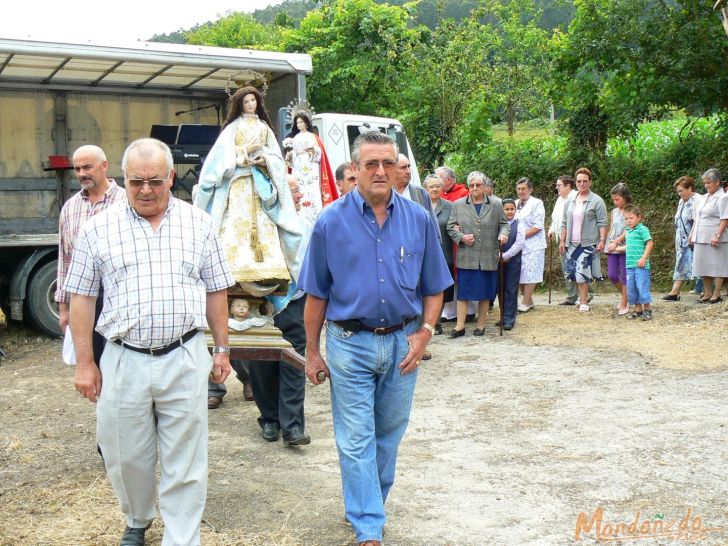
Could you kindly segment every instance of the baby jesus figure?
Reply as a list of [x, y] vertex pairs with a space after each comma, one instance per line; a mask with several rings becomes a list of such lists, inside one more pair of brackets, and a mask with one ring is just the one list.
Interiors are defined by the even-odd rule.
[[250, 312], [250, 307], [249, 303], [246, 299], [240, 298], [236, 298], [231, 302], [230, 309], [230, 313], [231, 317], [239, 321], [245, 320], [249, 316]]
[[229, 328], [240, 332], [245, 331], [251, 328], [264, 326], [269, 323], [269, 318], [260, 316], [250, 316], [250, 305], [247, 299], [237, 298], [230, 303], [230, 317], [228, 321]]

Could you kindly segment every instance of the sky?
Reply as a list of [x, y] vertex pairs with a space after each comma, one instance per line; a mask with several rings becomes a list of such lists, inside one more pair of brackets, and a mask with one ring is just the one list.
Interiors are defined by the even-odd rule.
[[148, 39], [155, 34], [166, 34], [181, 29], [188, 29], [196, 24], [218, 19], [229, 11], [251, 12], [278, 3], [282, 0], [129, 0], [98, 2], [75, 0], [22, 0], [12, 2], [4, 8], [0, 21], [0, 38], [19, 38], [46, 41], [66, 41], [74, 43], [121, 43]]

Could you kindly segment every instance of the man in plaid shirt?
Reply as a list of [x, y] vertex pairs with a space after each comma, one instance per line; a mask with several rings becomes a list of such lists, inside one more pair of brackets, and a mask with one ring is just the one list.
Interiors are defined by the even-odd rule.
[[[170, 195], [174, 172], [170, 149], [160, 141], [144, 138], [130, 144], [122, 160], [127, 199], [88, 220], [79, 233], [64, 289], [71, 294], [70, 323], [77, 354], [75, 389], [97, 405], [97, 438], [104, 455], [107, 472], [128, 522], [121, 541], [122, 546], [144, 545], [144, 533], [155, 517], [157, 444], [160, 455], [159, 509], [165, 524], [163, 546], [200, 545], [200, 524], [207, 492], [207, 379], [222, 384], [230, 373], [227, 315], [227, 288], [234, 283], [224, 256], [224, 252], [208, 214]], [[91, 337], [95, 302], [100, 284], [104, 289], [104, 306], [96, 328], [108, 341], [98, 369], [93, 360]], [[211, 360], [203, 331], [209, 324], [215, 344]]]
[[[108, 161], [103, 150], [96, 145], [85, 145], [77, 149], [73, 155], [73, 164], [75, 173], [82, 190], [77, 193], [64, 204], [59, 217], [59, 242], [57, 286], [55, 298], [59, 305], [60, 317], [58, 322], [63, 333], [68, 325], [70, 303], [70, 295], [63, 290], [67, 270], [70, 264], [76, 238], [81, 228], [87, 219], [105, 210], [113, 204], [125, 198], [124, 192], [113, 179], [107, 178]], [[103, 351], [105, 339], [95, 331], [93, 338], [94, 359], [97, 363]], [[100, 313], [101, 306], [97, 305], [96, 319]]]

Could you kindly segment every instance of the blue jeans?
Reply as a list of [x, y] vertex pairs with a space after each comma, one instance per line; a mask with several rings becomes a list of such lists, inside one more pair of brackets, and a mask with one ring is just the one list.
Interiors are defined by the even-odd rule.
[[636, 267], [627, 269], [627, 284], [628, 302], [630, 305], [641, 304], [651, 304], [651, 299], [650, 286], [651, 288], [650, 269]]
[[418, 371], [402, 376], [398, 367], [410, 348], [407, 339], [419, 326], [414, 320], [402, 330], [383, 336], [363, 331], [352, 334], [331, 322], [327, 322], [327, 362], [330, 372], [333, 423], [340, 464], [346, 518], [353, 526], [357, 541], [381, 540], [385, 521], [384, 504], [394, 479], [398, 445], [407, 427]]
[[700, 294], [703, 292], [704, 288], [704, 283], [702, 277], [697, 277], [695, 283], [694, 292]]

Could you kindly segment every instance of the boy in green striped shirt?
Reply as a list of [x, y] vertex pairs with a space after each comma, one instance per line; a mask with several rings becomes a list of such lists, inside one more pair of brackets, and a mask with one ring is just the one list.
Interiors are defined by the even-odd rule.
[[626, 262], [628, 303], [634, 306], [634, 312], [626, 318], [631, 319], [652, 320], [651, 299], [650, 263], [649, 257], [653, 249], [653, 241], [649, 229], [643, 224], [639, 207], [628, 203], [623, 209], [623, 215], [626, 225]]

